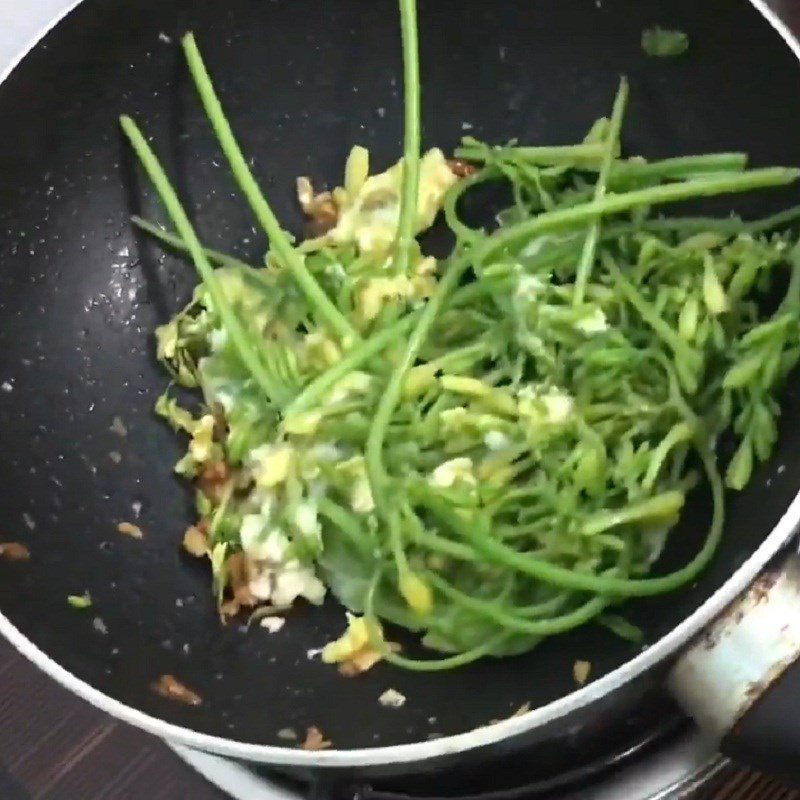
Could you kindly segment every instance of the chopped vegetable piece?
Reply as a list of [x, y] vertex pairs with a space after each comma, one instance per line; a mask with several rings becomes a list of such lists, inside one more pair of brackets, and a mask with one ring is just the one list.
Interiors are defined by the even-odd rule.
[[684, 54], [689, 48], [689, 38], [683, 31], [663, 29], [658, 26], [644, 30], [642, 34], [642, 48], [647, 55], [654, 57], [674, 57]]
[[67, 598], [69, 605], [76, 609], [82, 610], [90, 608], [92, 605], [92, 600], [88, 591], [80, 595], [69, 595]]

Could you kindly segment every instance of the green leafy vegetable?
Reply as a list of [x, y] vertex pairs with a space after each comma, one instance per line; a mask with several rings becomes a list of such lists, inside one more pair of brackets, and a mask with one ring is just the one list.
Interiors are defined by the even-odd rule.
[[[138, 218], [134, 222], [167, 247], [190, 255], [203, 281], [188, 306], [157, 331], [157, 354], [179, 386], [200, 389], [203, 405], [192, 413], [170, 394], [160, 397], [155, 411], [191, 438], [177, 471], [196, 481], [198, 522], [186, 533], [193, 555], [208, 555], [223, 615], [257, 604], [287, 610], [299, 597], [319, 604], [327, 586], [351, 611], [365, 614], [357, 629], [386, 660], [410, 670], [448, 670], [479, 658], [525, 652], [543, 639], [593, 621], [636, 643], [642, 633], [613, 610], [625, 599], [671, 592], [694, 580], [712, 559], [724, 530], [725, 488], [742, 489], [776, 444], [780, 389], [800, 357], [800, 246], [789, 227], [800, 218], [800, 207], [760, 220], [658, 216], [659, 205], [787, 185], [797, 179], [798, 170], [776, 167], [747, 170], [747, 155], [729, 151], [652, 161], [621, 155], [629, 85], [623, 79], [610, 113], [573, 146], [492, 145], [467, 137], [455, 155], [473, 166], [460, 181], [446, 167], [440, 150], [420, 156], [420, 86], [415, 2], [399, 0], [404, 57], [405, 131], [402, 161], [385, 173], [370, 177], [368, 152], [354, 148], [341, 186], [315, 200], [308, 180], [301, 181], [304, 209], [323, 203], [345, 228], [296, 246], [280, 227], [248, 168], [191, 34], [183, 43], [198, 93], [239, 185], [271, 241], [263, 268], [202, 246], [150, 146], [128, 117], [122, 123], [171, 218], [175, 233]], [[700, 483], [713, 502], [706, 534], [687, 563], [672, 573], [659, 572], [658, 559], [689, 495]], [[423, 203], [426, 221], [440, 208], [456, 240], [450, 256], [436, 263], [415, 240]], [[441, 658], [415, 660], [384, 642], [380, 619], [416, 631]], [[493, 220], [468, 219], [466, 213], [484, 184], [505, 186], [512, 200]], [[660, 56], [687, 49], [683, 33], [646, 31], [642, 46]], [[785, 285], [783, 300], [765, 300]], [[733, 457], [717, 458], [717, 442]]]

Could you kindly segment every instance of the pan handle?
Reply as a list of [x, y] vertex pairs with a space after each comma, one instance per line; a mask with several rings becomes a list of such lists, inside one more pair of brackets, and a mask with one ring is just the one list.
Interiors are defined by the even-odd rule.
[[668, 682], [670, 689], [682, 707], [704, 731], [713, 736], [724, 753], [740, 763], [785, 778], [800, 787], [800, 556], [792, 555], [784, 564], [765, 573], [695, 641], [672, 668]]

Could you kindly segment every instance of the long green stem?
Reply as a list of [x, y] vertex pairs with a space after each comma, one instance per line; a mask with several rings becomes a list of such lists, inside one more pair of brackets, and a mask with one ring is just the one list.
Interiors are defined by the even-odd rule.
[[375, 611], [375, 596], [382, 574], [379, 570], [370, 584], [365, 600], [365, 615], [368, 621], [368, 630], [371, 645], [378, 651], [385, 660], [394, 665], [414, 671], [427, 671], [431, 672], [451, 670], [473, 662], [489, 654], [496, 647], [509, 638], [510, 633], [504, 630], [472, 649], [447, 657], [439, 659], [414, 659], [399, 655], [387, 644], [382, 635]]
[[617, 161], [612, 167], [609, 178], [611, 187], [629, 180], [653, 180], [660, 181], [689, 178], [693, 176], [720, 173], [740, 172], [746, 169], [748, 160], [747, 155], [743, 153], [717, 153], [713, 154], [676, 157], [652, 162], [634, 161]]
[[704, 444], [698, 444], [698, 452], [706, 472], [712, 492], [713, 516], [706, 539], [700, 551], [686, 566], [668, 575], [653, 578], [631, 579], [596, 575], [572, 570], [513, 549], [492, 537], [490, 532], [455, 513], [451, 507], [427, 491], [416, 489], [417, 499], [453, 530], [462, 536], [494, 563], [500, 564], [549, 584], [570, 590], [622, 597], [640, 597], [656, 595], [675, 590], [694, 579], [707, 565], [717, 548], [722, 534], [724, 518], [724, 492], [722, 482], [713, 455]]
[[237, 314], [229, 302], [216, 277], [213, 269], [176, 193], [154, 153], [134, 121], [129, 116], [121, 116], [120, 121], [121, 125], [158, 193], [181, 239], [190, 253], [197, 270], [241, 360], [253, 378], [268, 398], [273, 399], [278, 391], [270, 373], [264, 366], [258, 344], [241, 323]]
[[410, 251], [413, 245], [416, 219], [419, 188], [420, 154], [420, 94], [419, 55], [416, 0], [399, 0], [403, 50], [404, 78], [404, 146], [401, 202], [395, 253], [394, 271], [402, 275], [407, 274]]
[[476, 261], [482, 261], [523, 239], [529, 239], [538, 234], [581, 224], [598, 217], [622, 213], [642, 206], [663, 205], [692, 199], [738, 193], [790, 184], [800, 178], [800, 169], [774, 167], [745, 172], [738, 175], [727, 175], [653, 187], [617, 195], [607, 195], [603, 199], [564, 209], [558, 209], [498, 230], [476, 249], [474, 257]]
[[[615, 101], [605, 144], [606, 149], [604, 155], [594, 195], [594, 202], [600, 202], [606, 196], [609, 177], [619, 144], [620, 134], [629, 94], [629, 88], [627, 80], [622, 78], [620, 84]], [[573, 305], [578, 306], [583, 304], [588, 280], [596, 255], [600, 231], [600, 218], [596, 218], [590, 225], [576, 273], [573, 300]]]
[[[610, 168], [609, 185], [613, 187], [633, 180], [648, 180], [655, 181], [685, 179], [694, 176], [730, 172], [740, 172], [746, 168], [748, 159], [746, 153], [724, 152], [710, 154], [683, 156], [648, 162], [641, 159], [627, 160], [615, 160]], [[544, 166], [554, 166], [563, 163], [574, 165], [586, 171], [598, 171], [601, 167], [605, 151], [604, 143], [597, 143], [560, 147], [508, 147], [488, 148], [480, 143], [466, 144], [454, 152], [457, 157], [484, 164], [492, 157], [504, 159], [508, 162]]]
[[[403, 48], [405, 106], [404, 159], [401, 212], [396, 251], [396, 269], [403, 274], [407, 271], [408, 256], [412, 241], [418, 191], [419, 172], [420, 120], [419, 76], [419, 60], [416, 15], [416, 0], [400, 0], [400, 8]], [[380, 513], [385, 513], [387, 509], [385, 492], [386, 474], [382, 461], [382, 449], [386, 430], [399, 400], [405, 375], [412, 364], [424, 340], [424, 336], [420, 337], [418, 332], [422, 326], [426, 333], [443, 301], [442, 286], [448, 282], [446, 277], [440, 284], [433, 298], [424, 310], [410, 339], [404, 357], [394, 371], [374, 415], [366, 446], [365, 461], [376, 505]]]
[[519, 160], [535, 166], [572, 166], [576, 165], [587, 166], [602, 163], [605, 150], [604, 143], [585, 143], [574, 145], [556, 146], [497, 147], [491, 148], [465, 137], [462, 146], [456, 149], [454, 155], [458, 158], [485, 163], [493, 158], [506, 158], [510, 160]]
[[561, 633], [587, 623], [610, 605], [611, 599], [601, 596], [592, 598], [574, 610], [565, 614], [548, 618], [531, 620], [506, 610], [497, 604], [481, 600], [460, 591], [434, 573], [428, 572], [426, 577], [433, 587], [450, 599], [481, 616], [492, 620], [508, 630], [531, 635], [548, 636]]
[[[165, 245], [177, 251], [189, 254], [191, 250], [183, 239], [140, 217], [135, 215], [130, 218], [134, 225]], [[203, 251], [209, 261], [220, 266], [242, 269], [253, 269], [252, 265], [227, 254], [204, 246]]]
[[421, 312], [413, 312], [390, 326], [374, 334], [368, 339], [358, 344], [337, 363], [306, 386], [302, 393], [285, 409], [284, 416], [288, 419], [316, 406], [335, 385], [340, 380], [367, 362], [399, 339], [412, 328], [419, 318]]
[[415, 361], [443, 304], [470, 263], [464, 256], [454, 258], [450, 263], [434, 294], [423, 310], [410, 336], [403, 354], [392, 375], [375, 411], [366, 444], [365, 461], [376, 505], [380, 509], [386, 509], [389, 505], [386, 490], [387, 477], [382, 460], [382, 451], [387, 429], [400, 398], [406, 374]]
[[303, 257], [296, 251], [287, 235], [283, 230], [258, 185], [236, 140], [196, 44], [194, 37], [191, 33], [184, 36], [183, 45], [189, 67], [203, 105], [231, 168], [233, 174], [281, 262], [289, 269], [299, 287], [322, 322], [338, 335], [347, 346], [359, 338], [355, 330], [327, 295], [306, 266]]

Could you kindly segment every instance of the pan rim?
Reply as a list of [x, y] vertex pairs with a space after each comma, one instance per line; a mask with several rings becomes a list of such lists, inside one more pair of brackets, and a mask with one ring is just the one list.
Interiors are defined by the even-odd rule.
[[[171, 723], [132, 707], [102, 692], [68, 671], [27, 638], [5, 615], [0, 612], [0, 632], [23, 656], [64, 687], [100, 710], [164, 740], [192, 749], [249, 762], [291, 767], [344, 769], [430, 761], [494, 744], [546, 725], [595, 702], [658, 665], [688, 642], [742, 593], [777, 553], [786, 546], [800, 525], [800, 495], [799, 491], [774, 528], [750, 557], [723, 585], [677, 626], [637, 656], [590, 684], [526, 714], [473, 730], [433, 740], [397, 745], [344, 750], [307, 751], [293, 748], [244, 742], [204, 733]], [[33, 36], [0, 74], [1, 85], [33, 49], [85, 0], [74, 0]], [[768, 22], [800, 62], [800, 42], [765, 0], [748, 0]]]

